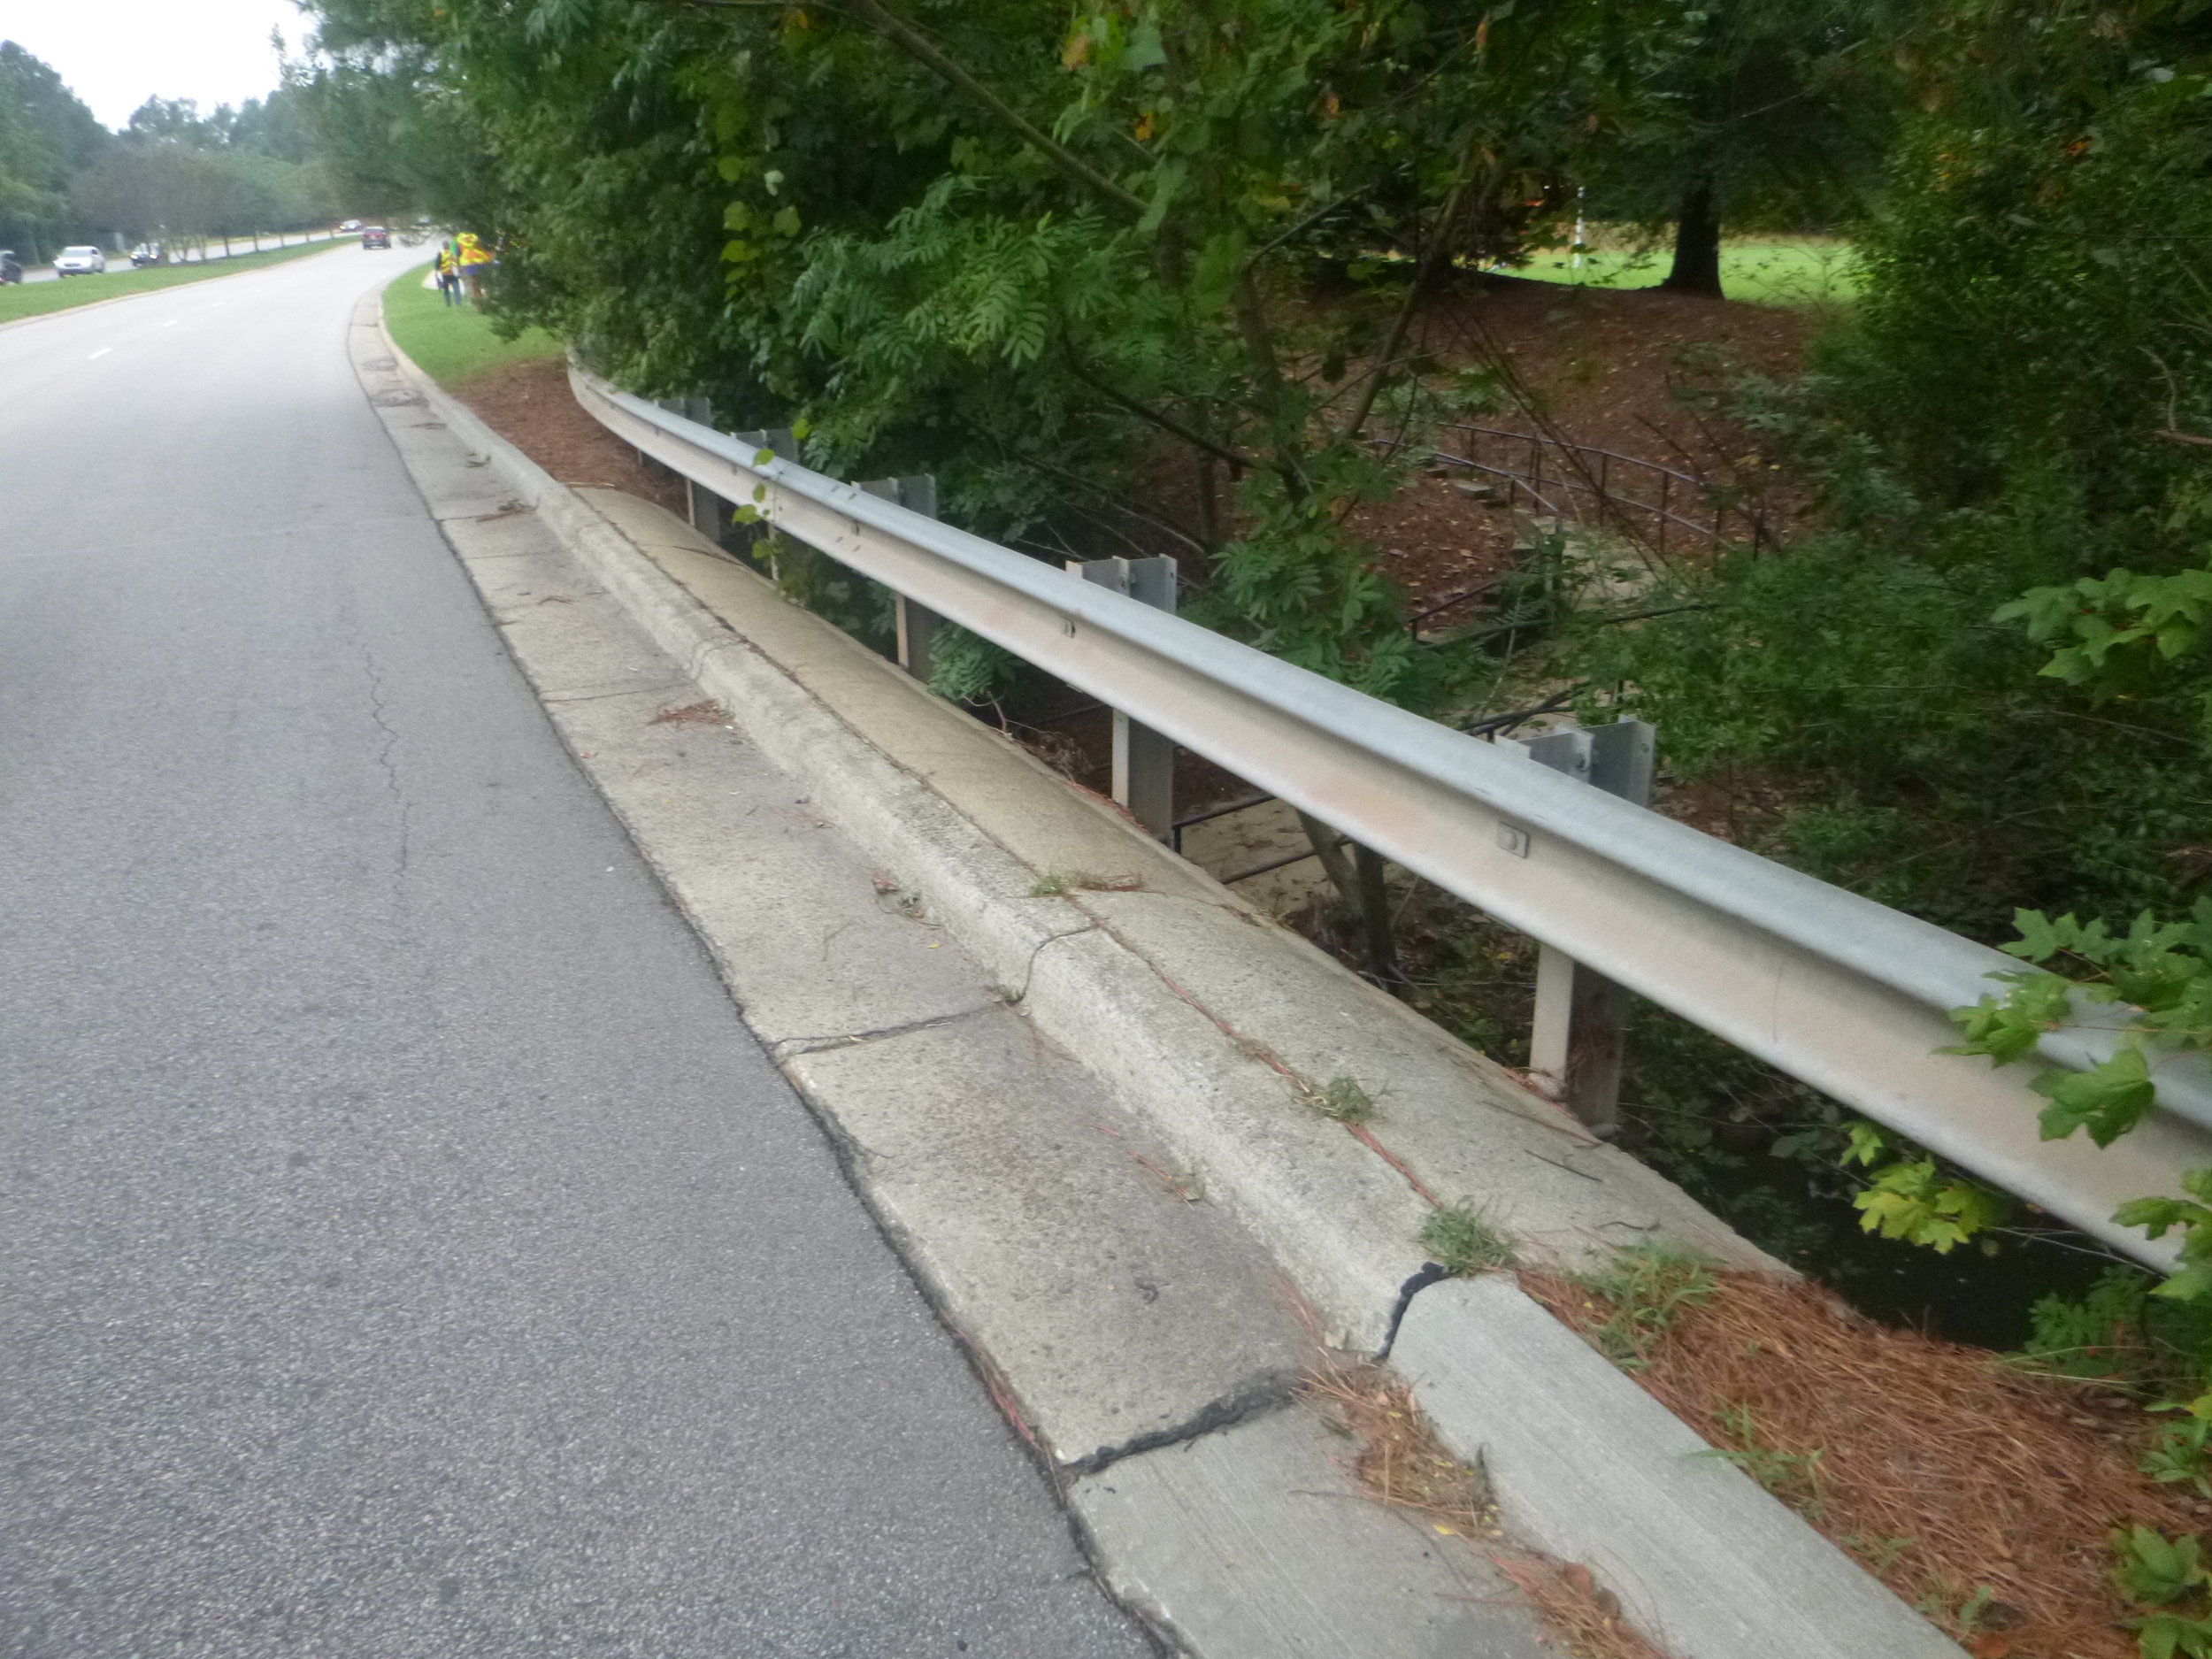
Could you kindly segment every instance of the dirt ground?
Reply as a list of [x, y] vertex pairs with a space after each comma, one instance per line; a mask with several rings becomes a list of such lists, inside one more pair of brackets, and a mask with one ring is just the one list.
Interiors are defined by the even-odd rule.
[[[1802, 506], [1743, 428], [1699, 405], [1741, 375], [1784, 379], [1796, 372], [1818, 319], [1809, 313], [1647, 289], [1613, 292], [1494, 276], [1479, 288], [1442, 299], [1423, 320], [1423, 343], [1443, 363], [1465, 369], [1506, 365], [1509, 397], [1471, 424], [1554, 438], [1666, 467], [1762, 508], [1772, 533], [1785, 529]], [[1417, 474], [1400, 496], [1355, 513], [1349, 526], [1375, 542], [1386, 572], [1409, 590], [1415, 612], [1443, 606], [1440, 621], [1464, 620], [1448, 603], [1474, 592], [1509, 566], [1517, 533], [1509, 510], [1469, 491], [1485, 480], [1448, 465]], [[1524, 448], [1447, 430], [1437, 448], [1494, 465], [1522, 465]], [[1678, 532], [1665, 552], [1673, 557], [1703, 557], [1705, 545]], [[1676, 485], [1677, 499], [1696, 518], [1706, 511], [1694, 491]], [[1634, 468], [1613, 476], [1644, 479]]]
[[642, 457], [611, 434], [575, 403], [568, 386], [565, 362], [547, 357], [509, 365], [471, 379], [456, 388], [456, 395], [500, 435], [513, 443], [560, 482], [618, 489], [636, 495], [680, 514], [686, 510], [683, 481], [665, 468]]

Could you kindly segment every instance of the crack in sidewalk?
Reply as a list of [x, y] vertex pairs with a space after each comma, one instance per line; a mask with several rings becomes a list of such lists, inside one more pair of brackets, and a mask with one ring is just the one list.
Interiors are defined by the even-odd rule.
[[830, 1035], [794, 1037], [778, 1041], [767, 1046], [770, 1056], [780, 1063], [785, 1060], [952, 1024], [1006, 1006], [1002, 1000], [995, 998], [969, 1009], [877, 1028]]
[[1116, 1446], [1104, 1447], [1083, 1457], [1064, 1462], [1059, 1466], [1065, 1474], [1079, 1477], [1094, 1475], [1126, 1458], [1183, 1444], [1288, 1406], [1295, 1398], [1302, 1379], [1292, 1372], [1271, 1371], [1254, 1377], [1234, 1389], [1210, 1401], [1180, 1423], [1142, 1433]]

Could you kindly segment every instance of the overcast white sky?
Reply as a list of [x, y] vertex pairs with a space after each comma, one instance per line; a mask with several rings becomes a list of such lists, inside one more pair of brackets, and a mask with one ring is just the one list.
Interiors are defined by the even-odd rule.
[[0, 38], [14, 41], [53, 67], [104, 125], [119, 128], [148, 96], [193, 97], [204, 110], [265, 95], [277, 85], [278, 64], [268, 40], [272, 27], [279, 27], [296, 55], [311, 24], [290, 0], [0, 0]]

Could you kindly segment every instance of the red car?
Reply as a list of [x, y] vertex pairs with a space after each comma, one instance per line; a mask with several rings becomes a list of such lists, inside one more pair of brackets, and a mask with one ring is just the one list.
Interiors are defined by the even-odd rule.
[[380, 226], [368, 226], [361, 231], [361, 245], [365, 250], [388, 250], [390, 246], [390, 234], [388, 228]]

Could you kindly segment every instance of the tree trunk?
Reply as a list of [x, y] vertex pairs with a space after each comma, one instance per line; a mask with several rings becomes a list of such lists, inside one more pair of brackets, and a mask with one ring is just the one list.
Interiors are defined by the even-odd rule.
[[1709, 179], [1699, 177], [1687, 188], [1679, 211], [1671, 268], [1660, 287], [1670, 290], [1723, 297], [1719, 257], [1720, 227]]

